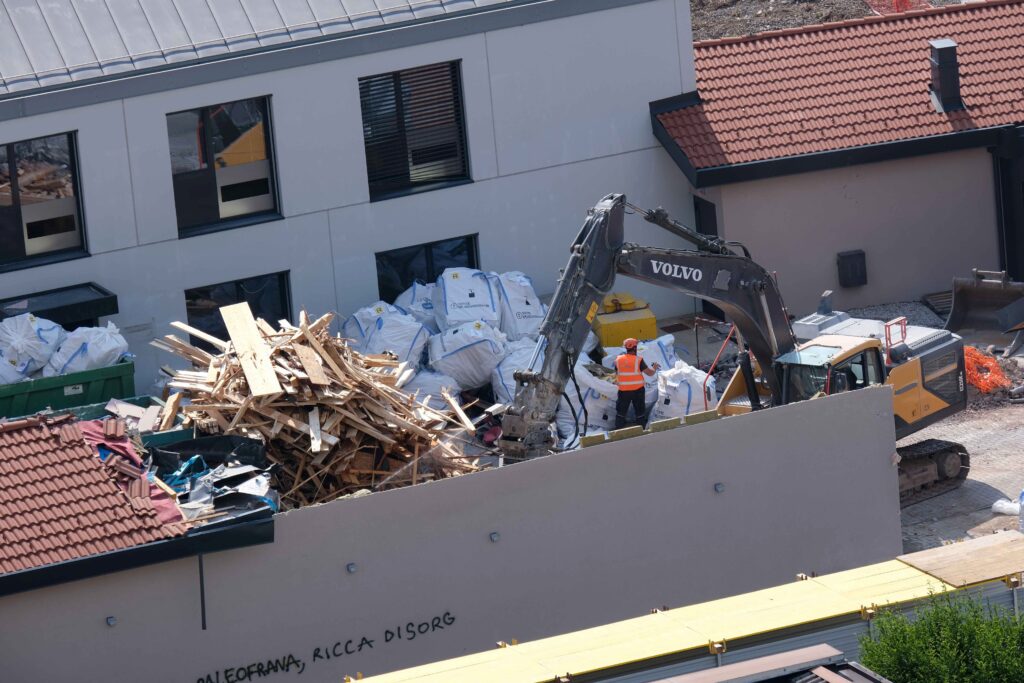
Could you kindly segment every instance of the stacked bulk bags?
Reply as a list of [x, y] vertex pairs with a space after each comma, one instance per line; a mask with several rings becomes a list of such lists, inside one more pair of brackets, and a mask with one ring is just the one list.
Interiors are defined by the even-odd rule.
[[556, 420], [560, 436], [565, 439], [571, 438], [574, 432], [572, 414], [575, 410], [579, 436], [610, 431], [615, 428], [617, 385], [594, 374], [586, 368], [586, 358], [582, 357], [576, 364], [574, 371], [579, 393], [571, 378], [564, 391], [569, 403], [563, 397]]
[[128, 344], [112, 321], [108, 322], [106, 327], [85, 327], [76, 329], [67, 335], [57, 351], [51, 356], [42, 371], [43, 377], [50, 377], [111, 366], [118, 362], [128, 351]]
[[442, 396], [444, 390], [458, 400], [460, 388], [457, 382], [450, 376], [428, 370], [422, 370], [416, 374], [414, 378], [402, 386], [402, 391], [416, 396], [416, 400], [435, 410], [442, 411], [448, 410], [449, 406]]
[[21, 381], [44, 368], [66, 338], [66, 331], [58, 324], [29, 313], [0, 320], [0, 383], [11, 383]]
[[[515, 371], [528, 369], [529, 364], [539, 343], [528, 338], [508, 343], [507, 355], [500, 361], [491, 374], [491, 385], [496, 403], [509, 403], [513, 400], [516, 390]], [[538, 358], [535, 369], [539, 369], [544, 357], [542, 351]]]
[[461, 388], [466, 390], [478, 388], [488, 383], [492, 372], [507, 353], [505, 335], [482, 320], [475, 320], [447, 330], [431, 338], [429, 344], [429, 362], [433, 370], [446, 374], [454, 378]]
[[418, 366], [421, 361], [424, 349], [430, 338], [430, 331], [412, 316], [403, 314], [391, 314], [377, 318], [367, 333], [361, 348], [362, 352], [368, 354], [377, 354], [389, 351], [395, 354], [399, 361], [412, 363]]
[[435, 320], [432, 296], [437, 284], [432, 283], [423, 284], [416, 282], [397, 297], [393, 303], [395, 307], [406, 312], [427, 328], [433, 335], [440, 331]]
[[498, 289], [501, 309], [500, 324], [501, 331], [512, 341], [525, 338], [536, 337], [545, 314], [546, 309], [537, 296], [529, 277], [517, 270], [493, 276], [493, 281]]
[[[676, 417], [683, 417], [689, 414], [715, 408], [717, 403], [717, 396], [714, 377], [710, 377], [704, 372], [678, 359], [673, 367], [660, 371], [657, 378], [658, 398], [649, 416], [652, 421]], [[705, 409], [705, 380], [707, 380], [707, 406]]]
[[378, 319], [394, 315], [404, 314], [405, 312], [397, 307], [382, 301], [378, 301], [356, 311], [344, 321], [341, 328], [342, 336], [352, 340], [355, 347], [361, 351], [368, 334], [375, 326]]
[[443, 332], [466, 323], [479, 321], [496, 328], [500, 325], [500, 310], [497, 292], [494, 285], [488, 275], [476, 269], [464, 268], [446, 268], [438, 278], [436, 286], [432, 293], [432, 300], [437, 327]]

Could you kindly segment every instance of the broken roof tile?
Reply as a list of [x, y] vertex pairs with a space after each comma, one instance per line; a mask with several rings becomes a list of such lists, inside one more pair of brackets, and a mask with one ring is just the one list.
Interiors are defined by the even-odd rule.
[[[180, 535], [188, 529], [186, 525], [162, 524], [151, 511], [148, 482], [142, 479], [140, 469], [126, 458], [118, 456], [118, 467], [110, 468], [101, 464], [93, 447], [86, 442], [78, 424], [64, 419], [29, 418], [0, 424], [0, 488], [5, 494], [0, 500], [0, 571], [8, 573], [131, 547]], [[114, 479], [129, 473], [135, 485], [140, 512]]]

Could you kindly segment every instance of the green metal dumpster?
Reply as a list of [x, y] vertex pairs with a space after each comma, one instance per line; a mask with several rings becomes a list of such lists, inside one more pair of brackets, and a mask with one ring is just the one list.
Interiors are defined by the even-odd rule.
[[58, 410], [107, 401], [111, 398], [126, 398], [134, 395], [134, 362], [123, 361], [113, 366], [48, 378], [33, 380], [0, 386], [0, 417], [11, 417], [31, 414], [48, 408]]

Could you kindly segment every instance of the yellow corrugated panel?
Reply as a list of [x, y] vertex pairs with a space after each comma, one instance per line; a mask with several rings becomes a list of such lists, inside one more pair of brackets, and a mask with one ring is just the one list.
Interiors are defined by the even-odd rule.
[[864, 567], [641, 617], [412, 669], [371, 679], [376, 683], [429, 683], [498, 680], [514, 683], [533, 683], [550, 680], [559, 675], [590, 672], [695, 649], [705, 649], [709, 642], [729, 641], [859, 612], [862, 607], [902, 602], [924, 598], [933, 593], [954, 588], [902, 562], [894, 560]]
[[814, 578], [811, 581], [847, 596], [864, 606], [889, 604], [924, 598], [930, 594], [952, 589], [953, 587], [897, 560], [885, 562]]
[[369, 678], [374, 683], [480, 683], [484, 681], [499, 681], [511, 683], [533, 683], [550, 680], [555, 677], [555, 673], [547, 670], [531, 659], [520, 655], [515, 647], [492, 650]]
[[577, 632], [523, 644], [515, 647], [521, 654], [540, 663], [544, 668], [559, 674], [570, 672], [576, 674], [648, 659], [707, 646], [707, 639], [695, 631], [667, 619], [664, 612]]
[[789, 584], [691, 606], [674, 609], [664, 613], [667, 617], [705, 636], [704, 642], [736, 639], [859, 611], [861, 603], [811, 581], [796, 581]]

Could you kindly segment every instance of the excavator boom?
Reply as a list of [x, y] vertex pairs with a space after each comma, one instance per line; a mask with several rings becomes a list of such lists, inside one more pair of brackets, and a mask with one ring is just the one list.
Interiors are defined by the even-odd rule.
[[[796, 348], [795, 339], [773, 277], [747, 256], [735, 255], [728, 244], [699, 234], [672, 220], [662, 209], [651, 211], [638, 210], [649, 221], [694, 244], [703, 251], [657, 248], [624, 243], [623, 218], [627, 204], [624, 195], [607, 195], [591, 212], [572, 245], [569, 259], [540, 330], [540, 342], [529, 369], [518, 372], [516, 397], [503, 420], [503, 436], [499, 444], [509, 460], [530, 458], [547, 453], [554, 444], [549, 428], [603, 296], [612, 290], [617, 272], [713, 302], [730, 317], [762, 369], [771, 369], [773, 357]], [[762, 373], [775, 403], [781, 403], [782, 390], [777, 377], [772, 371]], [[536, 368], [541, 349], [545, 352], [542, 366]]]

